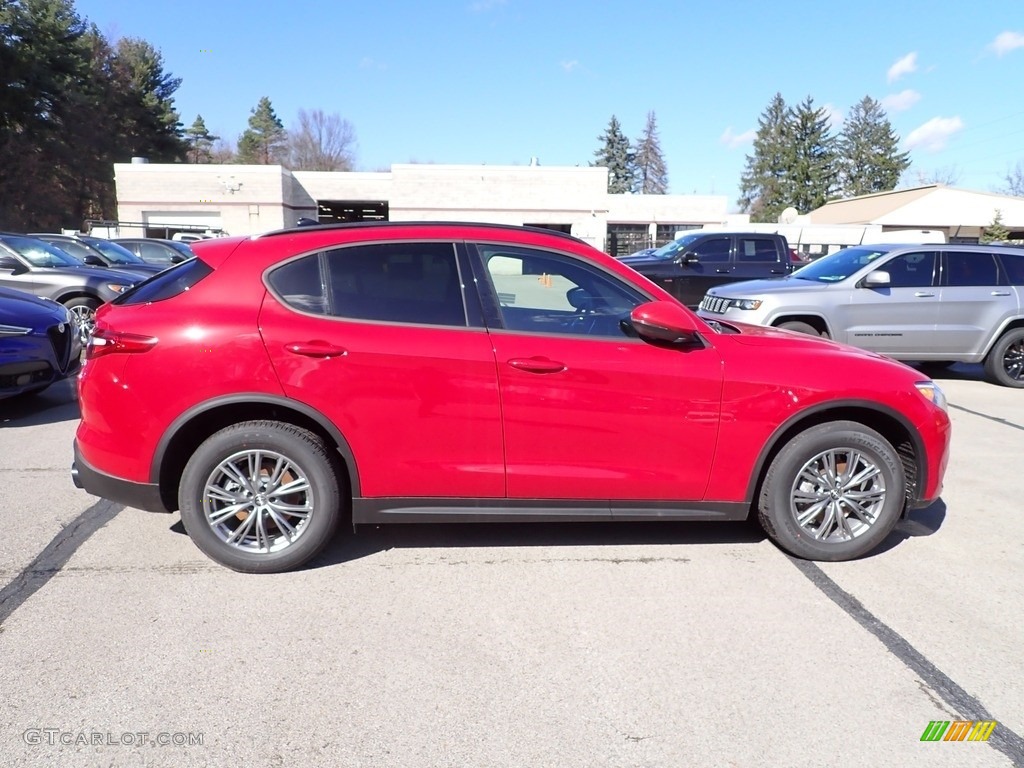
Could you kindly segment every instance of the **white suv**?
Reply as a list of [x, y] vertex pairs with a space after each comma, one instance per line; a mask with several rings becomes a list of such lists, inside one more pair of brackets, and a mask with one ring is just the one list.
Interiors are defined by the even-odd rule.
[[708, 320], [766, 325], [823, 336], [905, 361], [920, 361], [935, 365], [957, 362], [983, 362], [989, 379], [1001, 385], [1024, 388], [1024, 248], [998, 245], [873, 245], [848, 248], [822, 258], [783, 278], [733, 283], [713, 288], [704, 296], [697, 314]]

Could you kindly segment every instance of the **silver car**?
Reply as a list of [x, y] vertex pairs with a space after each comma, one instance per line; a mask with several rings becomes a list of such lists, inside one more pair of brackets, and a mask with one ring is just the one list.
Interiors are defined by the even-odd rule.
[[998, 245], [884, 245], [850, 247], [822, 258], [783, 278], [733, 283], [711, 289], [702, 300], [697, 314], [707, 320], [765, 325], [823, 336], [901, 360], [943, 365], [955, 362], [984, 362], [987, 375], [994, 383], [1024, 389], [1024, 248]]

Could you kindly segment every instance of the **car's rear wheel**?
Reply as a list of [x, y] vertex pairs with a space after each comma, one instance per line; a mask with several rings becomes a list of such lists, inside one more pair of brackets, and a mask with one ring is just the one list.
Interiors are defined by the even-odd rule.
[[777, 328], [788, 330], [814, 336], [828, 336], [822, 333], [815, 327], [808, 323], [800, 321], [789, 321], [778, 324]]
[[985, 370], [988, 378], [994, 383], [1004, 386], [1019, 388], [1024, 388], [1024, 328], [1016, 328], [1005, 333], [993, 346], [985, 360]]
[[897, 452], [881, 434], [857, 422], [839, 421], [815, 426], [797, 435], [778, 452], [766, 474], [758, 504], [759, 519], [766, 532], [781, 548], [798, 557], [815, 560], [838, 561], [856, 558], [874, 549], [886, 538], [898, 521], [905, 502], [906, 483], [904, 470]]
[[95, 314], [101, 303], [97, 298], [84, 296], [79, 296], [63, 302], [65, 307], [75, 316], [83, 344], [86, 344], [95, 326]]
[[342, 505], [338, 468], [321, 439], [312, 432], [285, 423], [270, 421], [251, 421], [224, 428], [203, 442], [187, 463], [178, 488], [182, 522], [195, 544], [213, 560], [234, 570], [252, 573], [276, 573], [300, 567], [318, 554], [335, 535]]

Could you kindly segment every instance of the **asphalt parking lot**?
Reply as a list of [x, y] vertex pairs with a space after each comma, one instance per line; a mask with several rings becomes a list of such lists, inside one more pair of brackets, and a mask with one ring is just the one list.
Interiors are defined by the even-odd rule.
[[[759, 766], [1024, 766], [1024, 512], [1020, 492], [1024, 438], [1024, 393], [986, 384], [978, 366], [960, 366], [941, 376], [954, 424], [953, 453], [942, 500], [902, 523], [880, 552], [857, 562], [819, 565], [793, 560], [774, 547], [753, 524], [453, 525], [372, 529], [341, 538], [307, 570], [278, 576], [245, 576], [217, 567], [192, 545], [177, 518], [122, 508], [73, 488], [68, 472], [77, 413], [73, 385], [64, 382], [30, 403], [0, 402], [0, 761], [5, 766]], [[930, 721], [997, 721], [988, 742], [921, 742]]]

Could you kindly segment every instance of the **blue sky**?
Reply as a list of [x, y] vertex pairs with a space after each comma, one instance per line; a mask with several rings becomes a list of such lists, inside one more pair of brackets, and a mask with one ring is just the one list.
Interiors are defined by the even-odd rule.
[[849, 108], [867, 94], [883, 103], [913, 162], [907, 181], [919, 173], [954, 178], [957, 186], [988, 192], [1002, 186], [1006, 172], [1024, 158], [1024, 3], [1020, 0], [988, 0], [983, 3], [858, 0], [854, 3], [790, 2], [713, 2], [534, 0], [393, 0], [284, 3], [261, 0], [183, 0], [128, 3], [123, 0], [77, 0], [77, 11], [111, 37], [141, 36], [163, 52], [166, 70], [183, 80], [174, 102], [186, 127], [201, 113], [212, 132], [233, 140], [245, 129], [251, 109], [267, 95], [287, 129], [302, 108], [341, 114], [355, 128], [357, 170], [386, 170], [392, 163], [527, 164], [536, 156], [542, 165], [587, 165], [613, 113], [629, 137], [639, 137], [650, 109], [655, 112], [672, 193], [726, 194], [732, 207], [758, 118], [777, 91], [792, 105], [810, 96], [833, 114], [837, 130]]

